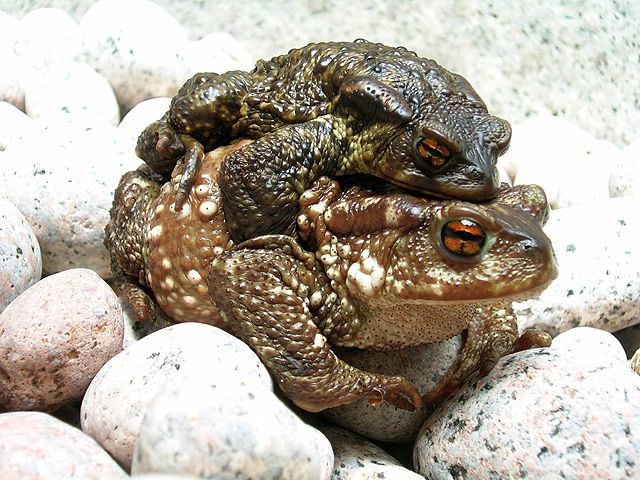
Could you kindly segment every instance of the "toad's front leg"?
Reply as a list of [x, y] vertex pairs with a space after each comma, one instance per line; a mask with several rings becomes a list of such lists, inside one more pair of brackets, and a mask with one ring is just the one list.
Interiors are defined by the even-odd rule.
[[209, 287], [212, 299], [222, 311], [235, 335], [247, 343], [259, 356], [272, 373], [283, 392], [300, 407], [309, 411], [318, 411], [367, 397], [372, 405], [385, 400], [401, 408], [410, 410], [421, 407], [421, 399], [415, 387], [402, 377], [369, 373], [348, 365], [337, 357], [331, 349], [323, 333], [342, 328], [348, 329], [350, 310], [332, 290], [328, 279], [317, 267], [313, 255], [305, 252], [289, 237], [273, 235], [251, 240], [235, 250], [224, 253], [212, 263], [209, 278]]
[[435, 387], [423, 396], [424, 403], [433, 405], [453, 392], [472, 374], [477, 371], [482, 375], [486, 375], [501, 357], [513, 352], [540, 347], [546, 347], [551, 345], [551, 337], [545, 332], [534, 329], [525, 331], [522, 335], [518, 337], [518, 327], [515, 315], [509, 302], [500, 303], [478, 306], [469, 324], [464, 345], [456, 361], [439, 381]]

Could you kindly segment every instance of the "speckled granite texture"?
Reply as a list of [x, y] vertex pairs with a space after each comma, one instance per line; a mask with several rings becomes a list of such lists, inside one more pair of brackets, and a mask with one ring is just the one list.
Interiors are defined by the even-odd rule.
[[[337, 0], [306, 1], [286, 0], [204, 1], [156, 0], [186, 28], [192, 38], [198, 38], [212, 31], [226, 31], [244, 43], [255, 58], [271, 57], [312, 41], [327, 40], [350, 40], [359, 37], [390, 44], [401, 44], [465, 76], [474, 86], [493, 112], [516, 123], [533, 113], [547, 112], [561, 116], [601, 138], [607, 139], [621, 146], [631, 142], [640, 129], [640, 31], [637, 27], [640, 16], [640, 2], [633, 0], [547, 0], [527, 2], [455, 0], [417, 1], [354, 0], [348, 3]], [[54, 6], [65, 10], [78, 20], [92, 2], [88, 0], [0, 0], [0, 9], [19, 17], [37, 7]]]

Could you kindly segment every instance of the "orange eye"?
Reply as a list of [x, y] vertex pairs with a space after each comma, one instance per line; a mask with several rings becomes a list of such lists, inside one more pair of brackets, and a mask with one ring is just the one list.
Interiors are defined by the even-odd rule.
[[433, 168], [439, 168], [448, 162], [451, 156], [449, 149], [441, 143], [429, 138], [421, 138], [417, 143], [416, 149], [417, 153], [421, 160], [425, 161]]
[[447, 222], [443, 227], [441, 233], [442, 242], [446, 249], [451, 253], [458, 256], [468, 257], [476, 255], [481, 251], [486, 239], [486, 234], [482, 226], [478, 223], [469, 219], [458, 219]]

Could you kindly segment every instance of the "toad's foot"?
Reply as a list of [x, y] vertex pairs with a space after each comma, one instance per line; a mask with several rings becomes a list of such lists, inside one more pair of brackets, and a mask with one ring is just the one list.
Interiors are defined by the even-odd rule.
[[185, 146], [175, 131], [170, 125], [166, 114], [161, 119], [152, 123], [142, 132], [138, 138], [135, 151], [136, 155], [147, 163], [153, 171], [168, 179], [177, 162], [185, 153]]
[[435, 405], [453, 392], [473, 373], [477, 371], [482, 375], [486, 375], [501, 357], [510, 353], [531, 348], [549, 346], [551, 342], [550, 336], [544, 332], [536, 330], [525, 331], [522, 336], [518, 337], [518, 329], [516, 319], [510, 304], [504, 303], [498, 303], [478, 308], [469, 325], [464, 346], [457, 360], [440, 380], [434, 388], [423, 396], [425, 404]]
[[269, 235], [245, 242], [237, 249], [224, 253], [212, 262], [209, 278], [209, 287], [212, 299], [223, 313], [234, 333], [254, 349], [273, 375], [281, 389], [300, 407], [309, 411], [318, 411], [366, 398], [373, 404], [387, 401], [403, 409], [411, 410], [422, 407], [422, 401], [415, 387], [404, 378], [372, 373], [360, 370], [340, 360], [331, 349], [319, 325], [331, 328], [347, 321], [350, 314], [330, 287], [330, 282], [317, 265], [312, 254], [303, 251], [292, 238], [280, 235]]

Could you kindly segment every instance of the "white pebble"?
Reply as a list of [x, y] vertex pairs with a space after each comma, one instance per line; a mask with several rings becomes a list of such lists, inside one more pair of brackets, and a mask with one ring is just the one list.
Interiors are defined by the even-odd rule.
[[20, 110], [24, 110], [25, 106], [25, 91], [30, 80], [34, 74], [34, 70], [23, 62], [13, 51], [4, 51], [0, 50], [0, 65], [2, 65], [2, 73], [0, 76], [0, 101], [2, 101], [10, 103]]
[[149, 404], [161, 391], [182, 378], [193, 375], [203, 382], [215, 382], [230, 378], [238, 382], [243, 381], [256, 387], [270, 389], [272, 385], [268, 372], [248, 346], [236, 338], [213, 326], [196, 323], [183, 323], [160, 330], [132, 344], [103, 367], [91, 383], [83, 400], [81, 412], [82, 429], [94, 438], [122, 464], [129, 468], [141, 422]]
[[[14, 45], [17, 35], [19, 27], [19, 21], [11, 15], [0, 10], [0, 55], [5, 52], [9, 51], [13, 52]], [[3, 64], [3, 76], [5, 72], [5, 68]]]
[[15, 206], [4, 197], [0, 196], [0, 313], [16, 297], [40, 279], [42, 268], [42, 263], [40, 249], [35, 233], [25, 218]]
[[254, 66], [255, 62], [245, 47], [232, 36], [229, 34], [221, 32], [215, 32], [209, 34], [197, 41], [189, 43], [187, 57], [190, 69], [190, 76], [200, 72], [209, 72], [222, 73], [234, 70], [251, 70]]
[[93, 69], [87, 65], [74, 62], [63, 61], [49, 64], [34, 75], [25, 92], [25, 105], [26, 113], [33, 119], [55, 120], [61, 116], [72, 116], [74, 121], [87, 123], [106, 122], [116, 125], [120, 122], [119, 106], [113, 90], [107, 81]]
[[123, 320], [117, 297], [111, 288], [90, 269], [70, 269], [43, 279], [17, 297], [0, 315], [0, 406], [8, 410], [52, 410], [69, 402], [80, 399], [102, 365], [122, 349]]
[[67, 60], [76, 60], [81, 50], [82, 44], [80, 29], [77, 23], [64, 11], [56, 8], [40, 8], [29, 12], [20, 20], [19, 27], [14, 46], [15, 53], [28, 65], [37, 69], [41, 68], [53, 62]]
[[24, 136], [29, 135], [34, 127], [34, 123], [27, 115], [10, 103], [2, 101], [0, 101], [0, 124], [2, 127], [0, 130], [0, 151], [4, 151], [10, 144], [19, 140]]
[[637, 214], [640, 201], [638, 197], [608, 198], [595, 204], [569, 207], [552, 211], [545, 231], [552, 241], [559, 265], [559, 276], [539, 297], [513, 304], [521, 329], [535, 327], [543, 329], [553, 335], [577, 326], [588, 326], [613, 332], [637, 324], [640, 317], [640, 275], [637, 267], [640, 263], [640, 249], [635, 248], [640, 237], [640, 219]]
[[148, 0], [99, 0], [88, 9], [80, 22], [84, 40], [84, 60], [106, 78], [112, 85], [124, 113], [143, 100], [160, 96], [173, 97], [179, 88], [189, 77], [189, 69], [184, 57], [188, 45], [186, 33], [177, 21], [158, 5]]
[[122, 132], [126, 148], [133, 152], [139, 136], [146, 127], [153, 122], [159, 119], [169, 110], [171, 98], [165, 97], [160, 97], [142, 101], [134, 106], [122, 119], [117, 128]]
[[109, 255], [104, 245], [104, 228], [109, 219], [109, 210], [112, 204], [114, 191], [123, 173], [136, 168], [141, 162], [132, 155], [120, 152], [117, 127], [105, 123], [102, 127], [62, 122], [57, 122], [52, 125], [34, 129], [33, 133], [10, 145], [4, 152], [0, 172], [0, 189], [7, 197], [24, 215], [35, 231], [42, 251], [43, 273], [48, 274], [75, 267], [85, 267], [94, 270], [106, 279], [111, 276]]
[[588, 133], [558, 117], [548, 116], [537, 116], [513, 126], [513, 136], [509, 150], [499, 162], [514, 178], [514, 184], [538, 184], [544, 188], [552, 208], [558, 208], [605, 199], [609, 197], [608, 179], [615, 160], [620, 153], [619, 149], [610, 142], [596, 139]]
[[104, 479], [115, 480], [125, 480], [130, 478], [105, 451], [93, 440], [79, 430], [61, 421], [50, 415], [38, 412], [14, 412], [0, 414], [0, 478], [7, 479], [98, 480]]
[[609, 180], [609, 192], [611, 197], [630, 196], [634, 195], [640, 196], [640, 136], [637, 139], [622, 150], [622, 153], [614, 164]]
[[215, 381], [191, 377], [178, 382], [167, 382], [150, 404], [141, 423], [131, 470], [133, 474], [154, 472], [163, 473], [190, 474], [204, 478], [214, 478], [222, 480], [270, 478], [286, 480], [329, 480], [333, 466], [333, 452], [328, 440], [317, 430], [305, 424], [269, 390], [233, 380]]

